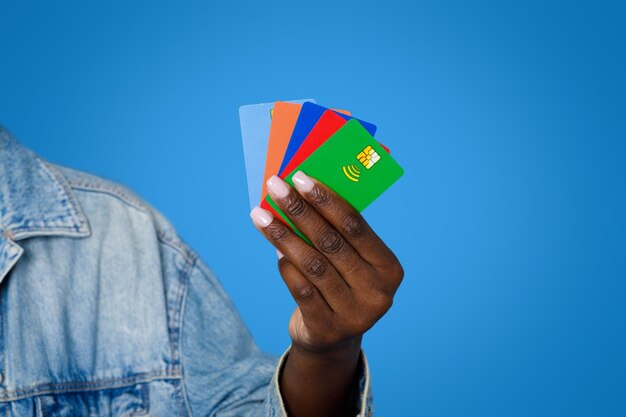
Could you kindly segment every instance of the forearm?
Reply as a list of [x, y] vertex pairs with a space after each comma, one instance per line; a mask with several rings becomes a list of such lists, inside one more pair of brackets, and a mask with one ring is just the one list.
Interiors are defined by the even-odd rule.
[[353, 417], [357, 415], [357, 401], [359, 393], [358, 379], [359, 371], [360, 345], [361, 337], [340, 349], [330, 352], [311, 352], [303, 350], [295, 346], [291, 347], [281, 375], [280, 384], [282, 394], [289, 416], [300, 417], [326, 416], [331, 417]]

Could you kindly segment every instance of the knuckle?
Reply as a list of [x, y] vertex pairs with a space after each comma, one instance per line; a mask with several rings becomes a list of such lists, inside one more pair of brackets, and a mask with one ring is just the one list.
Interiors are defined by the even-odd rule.
[[316, 206], [321, 207], [325, 207], [331, 205], [332, 201], [330, 194], [326, 190], [319, 186], [315, 186], [309, 195], [311, 200]]
[[341, 222], [341, 226], [344, 232], [350, 237], [355, 238], [362, 236], [364, 233], [366, 228], [364, 220], [360, 215], [351, 213], [346, 215]]
[[392, 275], [398, 283], [402, 281], [405, 275], [405, 273], [404, 269], [400, 263], [396, 261]]
[[321, 251], [328, 254], [336, 254], [340, 252], [344, 249], [345, 245], [345, 241], [337, 231], [333, 229], [330, 229], [323, 232], [320, 237], [318, 241], [318, 246]]
[[305, 217], [308, 213], [308, 207], [302, 198], [293, 196], [286, 202], [285, 211], [292, 217]]
[[298, 302], [302, 302], [307, 301], [314, 297], [316, 293], [316, 290], [314, 286], [310, 284], [306, 284], [300, 286], [295, 289], [295, 296]]
[[371, 304], [374, 311], [378, 316], [382, 316], [384, 314], [392, 307], [393, 301], [393, 297], [389, 296], [386, 292], [382, 291], [376, 291], [372, 297]]
[[389, 282], [395, 284], [396, 287], [399, 286], [403, 279], [405, 274], [404, 269], [397, 259], [389, 264], [385, 269], [385, 278], [389, 280]]
[[313, 255], [307, 259], [304, 263], [305, 270], [308, 275], [315, 277], [321, 277], [325, 275], [328, 269], [328, 264], [326, 260], [320, 256]]
[[271, 240], [278, 242], [284, 241], [288, 235], [288, 231], [285, 225], [284, 225], [279, 221], [275, 221], [267, 227], [267, 233]]

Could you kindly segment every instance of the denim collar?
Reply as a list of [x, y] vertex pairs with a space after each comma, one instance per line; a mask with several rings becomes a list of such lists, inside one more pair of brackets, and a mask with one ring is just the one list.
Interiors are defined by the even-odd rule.
[[4, 127], [0, 126], [0, 225], [2, 229], [0, 240], [8, 239], [12, 241], [38, 236], [53, 236], [84, 237], [90, 235], [89, 224], [68, 182], [58, 170], [18, 143]]

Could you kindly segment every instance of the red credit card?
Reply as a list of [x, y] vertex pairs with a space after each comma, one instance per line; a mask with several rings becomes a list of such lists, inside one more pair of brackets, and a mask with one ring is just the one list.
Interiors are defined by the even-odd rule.
[[[346, 119], [340, 116], [335, 112], [330, 110], [326, 110], [315, 125], [283, 171], [280, 177], [284, 179], [298, 166], [344, 125], [348, 122]], [[381, 144], [381, 145], [389, 154], [389, 149]]]

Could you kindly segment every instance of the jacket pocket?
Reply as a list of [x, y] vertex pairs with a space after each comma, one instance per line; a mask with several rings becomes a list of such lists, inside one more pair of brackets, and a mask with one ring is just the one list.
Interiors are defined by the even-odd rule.
[[147, 383], [143, 383], [127, 387], [90, 391], [72, 392], [40, 396], [37, 400], [37, 417], [130, 417], [149, 416], [149, 387]]

